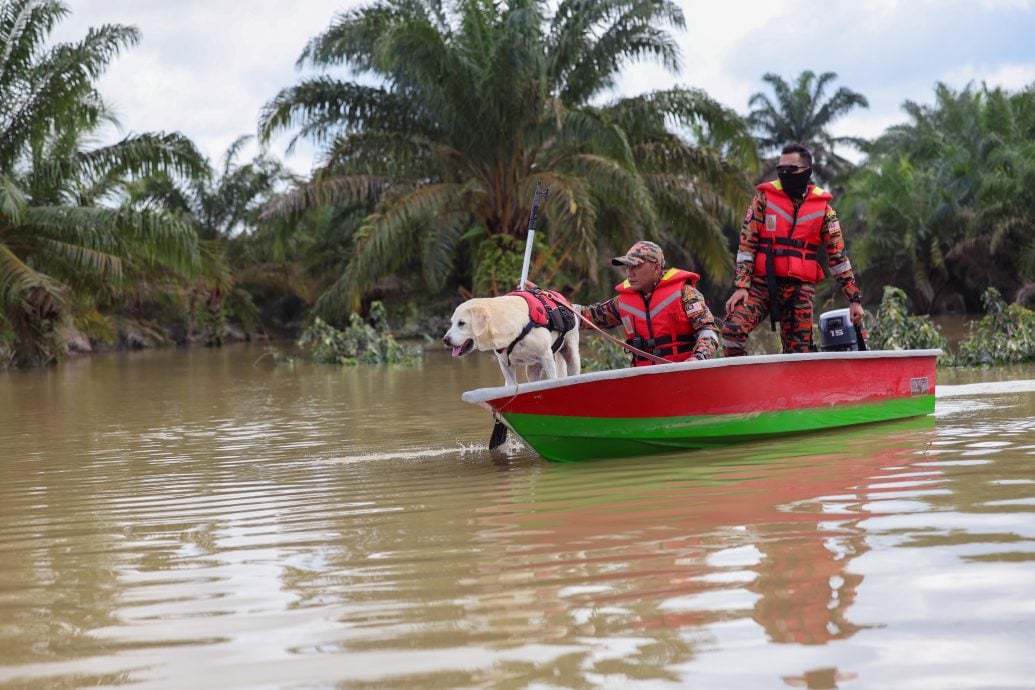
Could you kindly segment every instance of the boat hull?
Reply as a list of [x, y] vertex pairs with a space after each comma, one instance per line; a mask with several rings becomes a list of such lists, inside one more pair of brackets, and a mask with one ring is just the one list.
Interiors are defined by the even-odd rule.
[[937, 350], [818, 353], [733, 358], [636, 368], [466, 392], [462, 399], [493, 409], [519, 438], [547, 460], [566, 461], [646, 455], [678, 449], [713, 447], [762, 438], [925, 415], [934, 412]]

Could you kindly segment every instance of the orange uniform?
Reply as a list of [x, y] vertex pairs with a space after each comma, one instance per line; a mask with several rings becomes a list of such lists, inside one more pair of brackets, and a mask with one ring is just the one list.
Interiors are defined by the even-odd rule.
[[[837, 214], [828, 203], [832, 197], [814, 185], [809, 185], [804, 200], [796, 205], [783, 192], [779, 181], [760, 184], [744, 219], [736, 260], [736, 275], [734, 287], [748, 289], [748, 297], [729, 314], [723, 326], [723, 345], [726, 356], [745, 355], [747, 336], [771, 310], [769, 266], [774, 269], [778, 313], [774, 315], [781, 323], [781, 339], [784, 352], [806, 352], [812, 350], [812, 323], [815, 283], [822, 279], [821, 252], [826, 252], [828, 267], [849, 303], [862, 300], [846, 250]], [[771, 247], [774, 255], [770, 258], [766, 254]]]

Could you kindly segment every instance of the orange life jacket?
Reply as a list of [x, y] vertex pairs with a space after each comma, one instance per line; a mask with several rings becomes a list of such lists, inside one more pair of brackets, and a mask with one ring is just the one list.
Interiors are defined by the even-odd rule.
[[[640, 292], [631, 288], [627, 280], [616, 286], [619, 311], [627, 336], [627, 343], [656, 356], [675, 362], [684, 361], [692, 356], [696, 340], [692, 325], [683, 308], [681, 297], [684, 284], [696, 285], [700, 275], [688, 271], [672, 268], [666, 271], [648, 299]], [[649, 365], [654, 363], [647, 359], [633, 354], [633, 366]]]
[[758, 250], [755, 256], [753, 274], [758, 275], [768, 275], [767, 265], [771, 265], [776, 276], [797, 278], [805, 282], [816, 283], [823, 279], [824, 273], [818, 257], [821, 232], [824, 223], [826, 208], [833, 195], [811, 184], [801, 205], [795, 209], [791, 199], [783, 190], [779, 180], [758, 184], [757, 189], [765, 193], [767, 201], [764, 226], [759, 234]]

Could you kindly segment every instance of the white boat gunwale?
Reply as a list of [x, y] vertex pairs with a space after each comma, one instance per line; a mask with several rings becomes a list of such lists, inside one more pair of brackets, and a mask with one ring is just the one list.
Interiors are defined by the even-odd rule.
[[521, 383], [511, 386], [485, 387], [464, 392], [461, 397], [463, 401], [477, 404], [508, 397], [574, 385], [587, 382], [664, 374], [676, 371], [774, 363], [786, 363], [802, 361], [872, 359], [930, 357], [938, 357], [945, 353], [940, 349], [924, 349], [920, 350], [884, 350], [846, 351], [759, 355], [701, 360], [691, 360], [683, 362], [593, 372], [555, 379]]

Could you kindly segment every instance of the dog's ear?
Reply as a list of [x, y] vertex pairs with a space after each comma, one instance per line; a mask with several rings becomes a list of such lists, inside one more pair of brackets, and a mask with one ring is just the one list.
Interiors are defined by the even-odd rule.
[[470, 314], [472, 331], [475, 337], [479, 338], [485, 334], [489, 327], [490, 317], [490, 310], [483, 305], [472, 306]]

